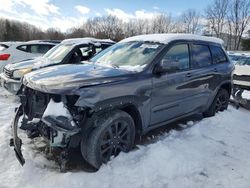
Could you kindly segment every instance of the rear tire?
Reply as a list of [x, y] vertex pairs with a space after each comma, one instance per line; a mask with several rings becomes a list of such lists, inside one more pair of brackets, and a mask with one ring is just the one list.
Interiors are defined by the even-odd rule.
[[99, 169], [102, 164], [106, 163], [110, 160], [112, 156], [117, 156], [121, 152], [127, 152], [131, 150], [134, 146], [135, 134], [135, 127], [134, 122], [132, 118], [129, 114], [121, 110], [117, 110], [106, 114], [96, 121], [95, 125], [97, 126], [89, 135], [86, 143], [87, 145], [86, 159], [91, 165], [97, 169]]
[[213, 102], [207, 111], [206, 110], [203, 114], [204, 117], [209, 117], [214, 116], [217, 112], [226, 110], [228, 107], [229, 99], [230, 97], [228, 91], [224, 89], [219, 89], [219, 90]]

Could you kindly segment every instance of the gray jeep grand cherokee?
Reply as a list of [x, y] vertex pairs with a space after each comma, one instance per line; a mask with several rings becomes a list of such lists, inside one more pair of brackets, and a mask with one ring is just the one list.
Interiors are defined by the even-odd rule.
[[[136, 135], [140, 136], [151, 130], [179, 119], [197, 113], [203, 113], [205, 117], [212, 116], [217, 112], [227, 109], [232, 86], [232, 73], [235, 67], [230, 61], [222, 46], [223, 42], [219, 39], [187, 34], [152, 34], [127, 38], [100, 53], [87, 62], [76, 65], [62, 65], [46, 68], [29, 73], [24, 76], [23, 84], [18, 93], [21, 100], [21, 104], [17, 111], [12, 127], [13, 137], [11, 144], [14, 148], [18, 159], [23, 166], [25, 161], [21, 151], [22, 142], [17, 133], [19, 129], [17, 122], [21, 121], [21, 128], [27, 130], [29, 137], [33, 138], [39, 136], [45, 137], [50, 147], [58, 147], [63, 148], [61, 159], [65, 157], [70, 148], [76, 148], [80, 146], [83, 159], [97, 169], [104, 163], [108, 162], [112, 156], [116, 156], [121, 152], [127, 152], [133, 148]], [[59, 164], [63, 170], [66, 159]]]

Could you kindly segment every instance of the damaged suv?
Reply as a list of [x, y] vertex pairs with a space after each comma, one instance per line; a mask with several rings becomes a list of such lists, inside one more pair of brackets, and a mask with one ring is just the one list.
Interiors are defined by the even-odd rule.
[[[15, 118], [12, 127], [13, 137], [11, 143], [21, 164], [25, 162], [21, 150], [22, 142], [17, 133], [19, 129], [18, 123], [20, 118], [22, 128], [28, 130], [30, 139], [39, 136], [45, 137], [51, 147], [57, 147], [64, 148], [62, 153], [66, 154], [69, 148], [75, 148], [80, 146], [83, 158], [90, 164], [98, 170], [103, 163], [108, 162], [112, 156], [116, 156], [121, 152], [127, 152], [133, 148], [136, 135], [140, 136], [153, 129], [184, 117], [197, 113], [203, 113], [205, 117], [212, 116], [217, 112], [227, 109], [232, 86], [232, 73], [234, 66], [230, 61], [222, 46], [222, 40], [214, 38], [187, 34], [154, 34], [127, 38], [100, 53], [87, 62], [74, 65], [62, 65], [46, 68], [29, 73], [24, 76], [23, 84], [18, 93], [21, 100], [21, 106], [17, 109]], [[65, 160], [60, 163], [65, 164]]]

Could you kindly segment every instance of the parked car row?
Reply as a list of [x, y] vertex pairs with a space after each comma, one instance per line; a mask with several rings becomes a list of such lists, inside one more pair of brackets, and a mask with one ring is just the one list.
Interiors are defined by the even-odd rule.
[[[114, 44], [114, 42], [110, 40], [89, 38], [77, 38], [75, 39], [67, 39], [63, 41], [48, 51], [41, 57], [33, 59], [27, 60], [17, 63], [10, 63], [5, 66], [2, 73], [0, 75], [1, 81], [1, 85], [10, 92], [14, 94], [19, 90], [21, 83], [21, 78], [27, 73], [37, 69], [49, 66], [52, 66], [60, 64], [74, 64], [79, 63], [82, 61], [87, 60], [94, 56], [95, 54], [108, 47]], [[43, 43], [39, 45], [44, 45]]]
[[[155, 128], [177, 120], [200, 112], [206, 117], [212, 116], [217, 112], [227, 109], [232, 87], [232, 76], [234, 67], [222, 46], [223, 41], [216, 38], [185, 34], [152, 34], [127, 38], [94, 55], [98, 47], [105, 48], [108, 43], [97, 45], [93, 42], [91, 48], [86, 46], [80, 47], [78, 42], [64, 41], [37, 61], [27, 62], [27, 68], [24, 62], [19, 65], [10, 65], [6, 67], [4, 74], [8, 74], [6, 70], [11, 71], [12, 79], [14, 75], [19, 79], [23, 76], [22, 84], [17, 93], [21, 103], [17, 110], [12, 126], [13, 137], [10, 141], [10, 145], [13, 146], [18, 160], [23, 165], [25, 161], [21, 148], [22, 141], [17, 132], [22, 129], [27, 131], [29, 138], [44, 137], [50, 147], [59, 147], [63, 149], [60, 155], [60, 166], [63, 171], [71, 148], [80, 148], [83, 159], [98, 170], [102, 164], [108, 162], [113, 156], [117, 156], [121, 152], [127, 152], [133, 149], [135, 138], [142, 135]], [[15, 70], [20, 72], [15, 74]]]

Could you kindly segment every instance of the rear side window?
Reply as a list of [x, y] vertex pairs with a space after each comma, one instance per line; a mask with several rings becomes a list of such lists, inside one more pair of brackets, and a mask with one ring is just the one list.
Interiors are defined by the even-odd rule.
[[173, 62], [177, 65], [178, 65], [177, 69], [180, 70], [184, 70], [189, 69], [189, 48], [187, 44], [179, 44], [174, 46], [173, 46], [166, 54], [163, 59], [164, 60], [168, 62]]
[[206, 45], [194, 44], [193, 46], [192, 44], [193, 61], [193, 65], [195, 68], [199, 68], [208, 66], [212, 64], [212, 59], [210, 51], [208, 46]]
[[53, 47], [55, 46], [52, 45], [38, 45], [38, 53], [44, 54], [48, 51]]
[[7, 49], [9, 47], [7, 45], [1, 44], [0, 45], [0, 51], [3, 51]]
[[39, 45], [31, 45], [29, 46], [30, 48], [29, 52], [32, 53], [39, 53]]
[[27, 45], [20, 45], [22, 46], [18, 46], [17, 49], [21, 51], [28, 52], [27, 47]]
[[53, 45], [39, 44], [36, 44], [32, 45], [22, 45], [17, 47], [17, 49], [25, 52], [31, 53], [35, 53], [35, 54], [39, 53], [40, 54], [44, 54], [48, 51], [53, 47], [54, 47]]
[[224, 52], [220, 47], [214, 46], [210, 46], [211, 52], [212, 52], [213, 62], [217, 64], [218, 63], [222, 63], [227, 62], [227, 58]]

